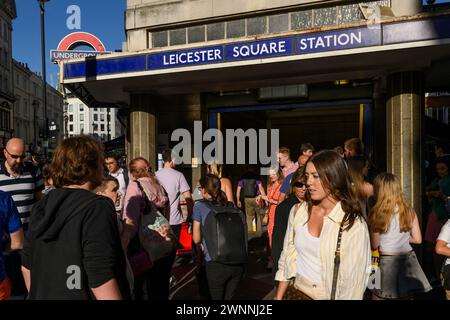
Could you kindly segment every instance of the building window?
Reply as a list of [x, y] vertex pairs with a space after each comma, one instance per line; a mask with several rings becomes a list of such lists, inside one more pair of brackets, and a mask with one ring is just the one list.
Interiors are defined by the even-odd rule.
[[337, 23], [337, 7], [330, 7], [328, 8], [320, 8], [316, 10], [314, 10], [314, 27], [320, 27], [336, 25]]
[[17, 113], [20, 114], [21, 114], [22, 111], [21, 110], [22, 107], [21, 102], [21, 98], [20, 96], [16, 96], [16, 104], [15, 108]]
[[80, 114], [80, 122], [83, 122], [84, 120], [84, 114]]
[[71, 115], [73, 114], [69, 115], [69, 121], [72, 122], [73, 122], [73, 115]]
[[188, 43], [204, 42], [205, 40], [205, 26], [203, 25], [201, 26], [197, 26], [188, 28]]
[[79, 111], [82, 112], [84, 111], [84, 106], [85, 105], [81, 104], [79, 106]]
[[269, 16], [269, 33], [273, 33], [287, 31], [289, 30], [289, 15], [287, 14], [278, 14], [280, 15], [275, 15]]
[[265, 34], [267, 31], [267, 21], [266, 16], [261, 17], [249, 18], [247, 21], [247, 34], [250, 35], [254, 35]]
[[73, 126], [74, 128], [73, 124], [70, 124], [69, 127], [69, 131], [72, 132], [73, 132]]
[[100, 114], [100, 121], [105, 121], [105, 114]]
[[164, 47], [168, 46], [168, 32], [166, 31], [162, 31], [160, 32], [155, 32], [151, 33], [152, 41], [152, 47], [155, 48], [160, 47]]
[[227, 22], [227, 35], [226, 33], [227, 38], [236, 38], [245, 36], [246, 32], [245, 27], [245, 20], [233, 20], [235, 21], [231, 21]]
[[69, 112], [73, 112], [73, 105], [71, 104], [69, 104], [68, 109]]
[[292, 30], [307, 29], [312, 28], [312, 18], [313, 12], [312, 10], [309, 10], [305, 11], [295, 12], [291, 13], [291, 28]]
[[94, 111], [98, 111], [98, 108], [94, 108]]
[[98, 114], [94, 114], [94, 121], [98, 121]]
[[184, 28], [180, 29], [170, 30], [170, 44], [171, 46], [175, 45], [179, 45], [186, 44], [186, 28]]
[[225, 23], [223, 22], [219, 23], [207, 24], [207, 40], [210, 41], [216, 40], [220, 40], [225, 38]]
[[102, 124], [100, 126], [100, 131], [103, 132], [105, 131], [105, 126], [106, 125]]

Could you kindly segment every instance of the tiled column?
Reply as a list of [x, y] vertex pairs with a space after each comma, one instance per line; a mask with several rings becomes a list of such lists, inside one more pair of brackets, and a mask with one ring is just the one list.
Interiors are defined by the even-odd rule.
[[148, 95], [132, 95], [131, 102], [129, 120], [129, 137], [130, 141], [128, 153], [128, 164], [131, 159], [138, 157], [145, 157], [149, 162], [155, 172], [157, 169], [157, 152], [156, 148], [157, 142], [157, 118], [155, 113], [156, 109], [152, 104], [152, 97]]
[[387, 171], [395, 174], [400, 178], [404, 194], [407, 201], [414, 207], [418, 214], [420, 221], [422, 208], [422, 162], [423, 126], [424, 100], [424, 94], [423, 90], [424, 82], [424, 77], [423, 73], [416, 71], [409, 71], [407, 72], [401, 72], [390, 75], [387, 79], [387, 156]]

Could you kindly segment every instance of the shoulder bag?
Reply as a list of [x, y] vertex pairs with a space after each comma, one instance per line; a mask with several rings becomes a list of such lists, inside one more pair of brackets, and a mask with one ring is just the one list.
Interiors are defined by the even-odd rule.
[[143, 213], [140, 217], [138, 224], [139, 231], [138, 232], [141, 245], [147, 252], [153, 262], [169, 255], [179, 248], [181, 248], [172, 229], [169, 222], [150, 200], [147, 190], [142, 185], [139, 181], [136, 180], [138, 187], [143, 193], [145, 198], [146, 206]]
[[334, 266], [333, 274], [332, 287], [331, 293], [330, 300], [335, 300], [337, 283], [339, 271], [340, 261], [340, 253], [341, 241], [343, 229], [343, 223], [341, 222], [340, 226], [337, 240], [337, 244], [335, 253]]

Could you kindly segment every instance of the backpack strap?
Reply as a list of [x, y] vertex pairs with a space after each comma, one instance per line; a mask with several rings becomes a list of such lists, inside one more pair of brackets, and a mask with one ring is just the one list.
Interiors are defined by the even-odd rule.
[[337, 283], [338, 276], [340, 263], [340, 255], [341, 243], [343, 228], [343, 223], [341, 222], [337, 239], [337, 243], [336, 247], [334, 263], [333, 277], [331, 295], [331, 300], [335, 300]]
[[136, 182], [136, 183], [141, 192], [143, 193], [145, 201], [146, 209], [148, 210], [144, 210], [144, 215], [155, 208], [153, 204], [150, 200], [146, 190], [144, 188], [140, 182], [141, 181], [135, 180], [133, 181]]
[[127, 169], [123, 169], [123, 175], [126, 187], [128, 187], [129, 182], [129, 178], [128, 171]]

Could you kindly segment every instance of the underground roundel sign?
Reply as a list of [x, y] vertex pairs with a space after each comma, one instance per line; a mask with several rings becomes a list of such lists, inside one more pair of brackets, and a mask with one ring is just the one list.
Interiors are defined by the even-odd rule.
[[[79, 58], [84, 58], [92, 56], [96, 56], [102, 54], [109, 53], [99, 38], [92, 34], [85, 32], [74, 32], [64, 37], [60, 42], [56, 50], [51, 50], [50, 55], [51, 61], [56, 63], [62, 60], [74, 59]], [[93, 49], [93, 51], [84, 51], [76, 50], [76, 48], [82, 46], [87, 46]]]

